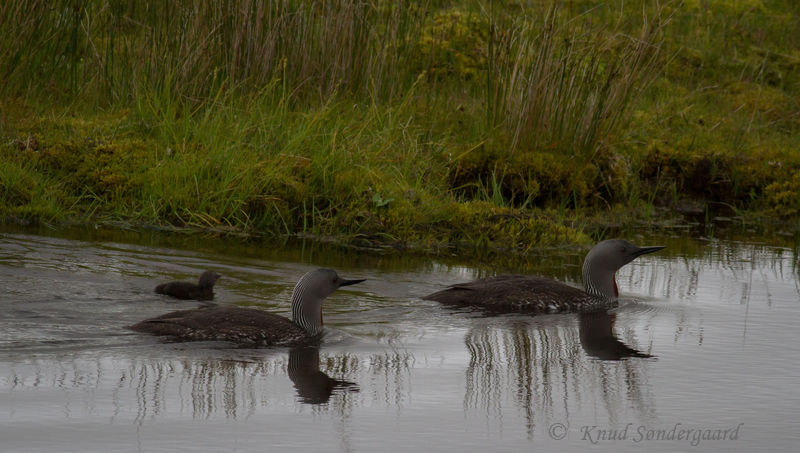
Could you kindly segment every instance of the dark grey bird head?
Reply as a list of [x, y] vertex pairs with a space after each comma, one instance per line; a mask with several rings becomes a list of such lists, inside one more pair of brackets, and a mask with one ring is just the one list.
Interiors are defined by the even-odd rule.
[[220, 274], [214, 271], [210, 270], [206, 270], [200, 275], [198, 285], [201, 287], [213, 287], [217, 279], [218, 279], [222, 276]]
[[609, 239], [596, 244], [589, 252], [584, 261], [582, 272], [584, 287], [587, 293], [609, 300], [618, 298], [618, 290], [614, 276], [616, 271], [639, 256], [661, 250], [665, 246], [655, 246], [639, 247], [623, 239]]
[[309, 272], [302, 276], [296, 285], [292, 294], [292, 320], [314, 336], [321, 331], [323, 323], [321, 309], [324, 299], [341, 287], [355, 284], [365, 281], [364, 279], [352, 280], [343, 279], [332, 269], [322, 268]]

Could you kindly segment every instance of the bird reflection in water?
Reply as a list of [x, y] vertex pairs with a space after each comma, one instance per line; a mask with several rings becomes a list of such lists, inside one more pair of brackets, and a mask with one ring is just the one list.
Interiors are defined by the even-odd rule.
[[655, 412], [655, 405], [646, 383], [650, 360], [621, 360], [632, 358], [646, 358], [650, 355], [628, 346], [613, 334], [615, 315], [607, 312], [589, 314], [551, 316], [546, 319], [514, 316], [478, 318], [463, 339], [471, 360], [466, 368], [464, 408], [467, 413], [482, 407], [487, 411], [487, 422], [502, 424], [509, 402], [523, 414], [528, 436], [533, 438], [536, 425], [545, 425], [552, 420], [568, 420], [569, 413], [588, 401], [595, 401], [611, 421], [633, 408], [635, 417], [643, 421], [651, 420]]
[[597, 359], [615, 361], [630, 358], [655, 358], [653, 356], [630, 347], [620, 340], [613, 331], [616, 315], [607, 311], [599, 311], [579, 314], [579, 331], [580, 343], [586, 354]]
[[349, 381], [332, 378], [320, 370], [319, 347], [312, 346], [296, 347], [290, 350], [289, 354], [288, 375], [296, 390], [299, 401], [308, 404], [326, 404], [334, 392], [355, 392], [359, 390], [357, 384]]
[[[115, 404], [124, 406], [128, 398], [136, 402], [136, 419], [140, 421], [150, 418], [162, 416], [169, 411], [176, 411], [200, 418], [222, 415], [233, 419], [251, 416], [287, 400], [293, 400], [300, 407], [308, 406], [316, 413], [337, 414], [344, 424], [354, 407], [365, 404], [399, 405], [411, 398], [410, 373], [414, 355], [405, 352], [389, 351], [374, 354], [333, 352], [320, 354], [319, 347], [306, 346], [289, 349], [185, 349], [176, 351], [181, 357], [166, 360], [161, 356], [126, 362], [116, 376], [117, 368], [99, 370], [97, 374], [113, 382]], [[364, 395], [355, 382], [369, 382], [371, 391]], [[61, 373], [48, 378], [53, 381], [63, 374], [64, 365], [46, 371]], [[48, 379], [47, 375], [37, 375], [34, 380], [41, 381]]]

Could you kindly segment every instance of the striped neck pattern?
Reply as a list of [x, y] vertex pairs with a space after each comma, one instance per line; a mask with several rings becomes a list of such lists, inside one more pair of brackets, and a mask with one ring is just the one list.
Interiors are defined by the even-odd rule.
[[606, 300], [615, 300], [618, 296], [618, 291], [613, 272], [604, 272], [592, 268], [592, 261], [588, 259], [584, 261], [582, 269], [582, 278], [585, 291], [591, 295]]
[[323, 327], [322, 308], [322, 303], [324, 299], [317, 296], [310, 287], [308, 279], [301, 279], [295, 287], [291, 297], [292, 313], [292, 321], [305, 330], [309, 335], [314, 336], [320, 333]]

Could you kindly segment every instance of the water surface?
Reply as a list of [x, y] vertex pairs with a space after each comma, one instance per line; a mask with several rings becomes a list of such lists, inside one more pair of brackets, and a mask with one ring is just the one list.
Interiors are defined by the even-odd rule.
[[[0, 408], [0, 451], [269, 451], [291, 448], [298, 451], [528, 451], [536, 449], [582, 451], [595, 442], [597, 450], [706, 451], [785, 451], [795, 449], [800, 412], [798, 327], [800, 323], [800, 265], [797, 243], [787, 239], [735, 240], [658, 236], [630, 237], [641, 245], [667, 245], [666, 250], [637, 259], [616, 276], [623, 296], [621, 307], [600, 315], [494, 316], [443, 307], [420, 297], [448, 285], [503, 271], [544, 274], [577, 286], [584, 249], [548, 250], [528, 259], [479, 262], [361, 253], [318, 244], [271, 244], [143, 233], [47, 232], [6, 228], [0, 235]], [[223, 274], [216, 287], [216, 303], [253, 306], [290, 316], [288, 300], [295, 281], [305, 272], [320, 266], [333, 267], [345, 278], [367, 278], [366, 282], [340, 290], [325, 302], [326, 334], [320, 348], [240, 349], [224, 343], [170, 343], [124, 329], [141, 319], [200, 304], [153, 294], [155, 284], [174, 279], [195, 279], [203, 269], [214, 269]]]

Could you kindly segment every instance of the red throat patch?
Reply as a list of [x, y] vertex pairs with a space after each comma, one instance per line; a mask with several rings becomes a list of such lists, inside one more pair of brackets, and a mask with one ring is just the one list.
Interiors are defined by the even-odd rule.
[[619, 296], [619, 293], [617, 284], [615, 276], [615, 274], [612, 278], [614, 286], [614, 296], [617, 297]]

